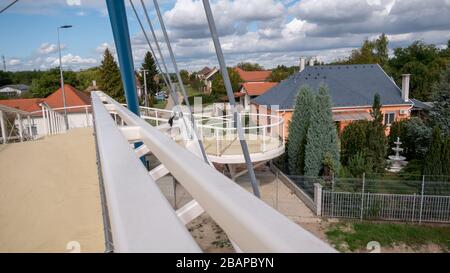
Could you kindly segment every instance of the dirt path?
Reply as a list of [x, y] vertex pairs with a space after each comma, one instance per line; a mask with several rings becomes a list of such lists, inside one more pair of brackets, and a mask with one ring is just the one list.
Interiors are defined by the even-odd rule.
[[73, 129], [69, 133], [29, 142], [9, 144], [0, 146], [0, 252], [69, 252], [66, 247], [70, 241], [76, 241], [80, 243], [82, 252], [104, 252], [103, 228], [95, 154], [94, 140], [91, 129]]

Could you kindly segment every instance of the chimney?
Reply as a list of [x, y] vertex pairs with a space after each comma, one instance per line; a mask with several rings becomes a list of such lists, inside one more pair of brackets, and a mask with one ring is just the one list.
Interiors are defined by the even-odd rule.
[[409, 100], [409, 92], [410, 78], [410, 74], [403, 74], [402, 77], [402, 99], [406, 102], [410, 101]]
[[93, 80], [92, 83], [93, 87], [96, 87], [96, 80]]
[[314, 66], [314, 59], [312, 56], [309, 61], [309, 66]]
[[305, 68], [305, 57], [302, 56], [300, 59], [300, 68], [299, 72], [302, 72]]

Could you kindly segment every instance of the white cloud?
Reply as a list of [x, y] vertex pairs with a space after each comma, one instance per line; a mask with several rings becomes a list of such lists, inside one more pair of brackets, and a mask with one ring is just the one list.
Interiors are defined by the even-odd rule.
[[[41, 44], [39, 48], [38, 49], [38, 53], [46, 55], [49, 54], [53, 53], [58, 51], [58, 47], [56, 44], [48, 43], [49, 42]], [[61, 46], [61, 49], [65, 49], [65, 45], [63, 43]]]
[[81, 4], [81, 0], [66, 0], [67, 5], [72, 6], [80, 6]]
[[6, 63], [10, 66], [14, 66], [22, 64], [22, 61], [19, 59], [11, 59]]

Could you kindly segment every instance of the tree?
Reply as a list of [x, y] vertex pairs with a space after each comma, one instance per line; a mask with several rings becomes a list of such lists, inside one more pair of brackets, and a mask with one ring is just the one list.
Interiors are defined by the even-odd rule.
[[76, 89], [83, 90], [84, 90], [91, 86], [94, 80], [98, 82], [99, 76], [99, 67], [93, 67], [88, 69], [82, 70], [76, 73], [76, 77], [79, 83], [79, 84]]
[[293, 115], [289, 127], [289, 148], [287, 149], [288, 157], [288, 165], [289, 173], [293, 175], [299, 174], [303, 174], [304, 168], [304, 161], [305, 153], [306, 139], [311, 117], [314, 110], [312, 107], [314, 101], [314, 97], [309, 87], [302, 86], [297, 96]]
[[294, 66], [288, 67], [284, 65], [279, 65], [274, 69], [272, 69], [272, 71], [269, 81], [274, 82], [279, 82], [287, 78], [299, 70], [299, 68], [298, 66]]
[[346, 126], [343, 131], [341, 137], [341, 159], [342, 165], [346, 166], [350, 164], [350, 159], [358, 153], [361, 153], [365, 160], [366, 156], [366, 152], [367, 146], [366, 147], [367, 139], [367, 135], [366, 137], [367, 129], [369, 125], [369, 121], [363, 120], [359, 121], [355, 121]]
[[103, 59], [101, 63], [99, 74], [99, 80], [98, 84], [100, 89], [113, 98], [119, 102], [125, 102], [124, 92], [120, 72], [118, 66], [108, 48], [107, 48], [104, 53]]
[[345, 60], [336, 63], [345, 64], [363, 64], [378, 63], [384, 70], [389, 70], [388, 63], [388, 40], [386, 35], [383, 33], [375, 40], [365, 40], [361, 48], [353, 50], [350, 56]]
[[410, 97], [418, 99], [428, 101], [431, 95], [431, 86], [438, 81], [442, 71], [446, 69], [449, 59], [445, 55], [446, 49], [440, 49], [432, 44], [426, 44], [420, 41], [416, 41], [406, 48], [396, 48], [394, 51], [394, 57], [389, 60], [389, 66], [391, 69], [391, 73], [398, 84], [401, 85], [401, 74], [411, 74], [410, 93]]
[[366, 156], [372, 160], [375, 173], [383, 173], [386, 165], [386, 157], [387, 139], [385, 133], [385, 127], [383, 124], [383, 115], [381, 111], [381, 102], [379, 94], [375, 94], [371, 112], [372, 120], [367, 128], [368, 130], [366, 134], [367, 138], [367, 151]]
[[305, 162], [304, 173], [308, 176], [316, 176], [320, 174], [328, 175], [332, 172], [338, 172], [339, 168], [339, 153], [337, 131], [332, 117], [331, 106], [331, 101], [329, 96], [327, 87], [321, 86], [318, 93], [315, 97], [313, 105], [314, 106], [307, 135], [307, 141], [305, 149]]
[[249, 71], [260, 71], [265, 69], [260, 65], [258, 63], [242, 62], [237, 64], [237, 67], [241, 68], [242, 70]]
[[12, 84], [13, 82], [11, 78], [11, 77], [10, 73], [4, 71], [0, 71], [0, 86]]
[[180, 70], [180, 75], [184, 84], [188, 84], [190, 83], [190, 79], [189, 72], [186, 70]]
[[404, 149], [403, 154], [407, 159], [409, 161], [417, 159], [418, 160], [423, 160], [427, 152], [431, 136], [431, 128], [426, 125], [420, 118], [416, 117], [411, 117], [413, 118], [393, 122], [391, 125], [390, 132], [388, 140], [388, 146], [391, 147], [396, 140], [398, 136], [402, 143], [402, 148]]
[[[146, 79], [147, 86], [147, 90], [148, 94], [152, 97], [159, 91], [159, 86], [157, 80], [158, 71], [157, 68], [155, 61], [151, 53], [147, 51], [144, 58], [144, 61], [141, 66], [141, 70], [147, 70]], [[140, 81], [143, 86], [143, 80], [141, 72], [140, 75]]]
[[441, 131], [439, 127], [435, 127], [432, 132], [432, 135], [430, 145], [426, 157], [424, 169], [424, 174], [427, 175], [434, 175], [432, 176], [442, 175], [442, 163], [441, 152], [442, 146]]
[[[61, 87], [60, 72], [59, 68], [53, 68], [49, 70], [42, 73], [40, 77], [33, 79], [31, 84], [30, 91], [31, 95], [36, 98], [42, 98], [46, 97], [57, 90]], [[63, 71], [64, 81], [65, 84], [69, 84], [77, 88], [79, 84], [76, 73], [72, 71]]]
[[450, 66], [441, 76], [440, 81], [432, 85], [432, 96], [433, 106], [430, 112], [430, 121], [432, 125], [439, 127], [446, 136], [450, 136]]
[[[212, 85], [212, 91], [211, 95], [215, 97], [215, 98], [219, 98], [227, 95], [223, 79], [221, 73], [217, 73], [213, 76]], [[235, 70], [231, 68], [227, 68], [228, 73], [231, 83], [233, 92], [237, 92], [242, 81], [241, 77], [239, 75]]]

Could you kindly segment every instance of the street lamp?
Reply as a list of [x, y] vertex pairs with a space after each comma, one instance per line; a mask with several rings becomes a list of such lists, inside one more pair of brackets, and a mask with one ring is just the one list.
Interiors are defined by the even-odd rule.
[[66, 129], [67, 131], [69, 128], [68, 119], [67, 115], [66, 100], [64, 86], [64, 82], [62, 66], [61, 53], [60, 37], [59, 33], [59, 29], [63, 29], [70, 28], [73, 26], [71, 25], [63, 25], [57, 27], [58, 45], [59, 56], [60, 76], [61, 87], [63, 100], [64, 113], [64, 117]]

